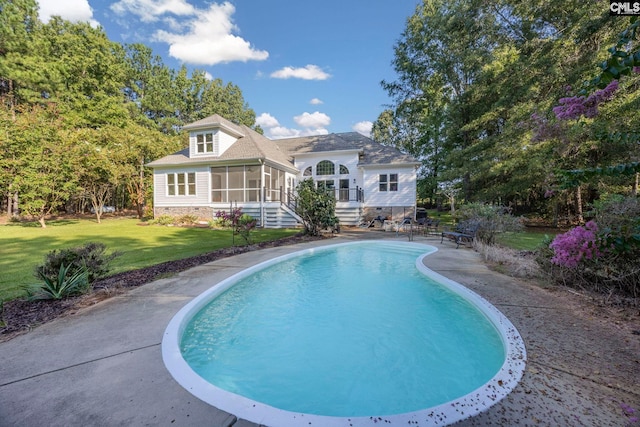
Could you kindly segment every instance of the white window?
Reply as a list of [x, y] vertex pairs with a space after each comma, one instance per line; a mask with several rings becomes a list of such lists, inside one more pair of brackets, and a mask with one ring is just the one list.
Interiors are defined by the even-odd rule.
[[389, 174], [389, 191], [398, 191], [398, 174]]
[[171, 173], [167, 174], [167, 195], [172, 196], [196, 196], [196, 174], [192, 172], [190, 173]]
[[200, 133], [196, 135], [196, 152], [200, 154], [209, 153], [214, 155], [218, 155], [218, 143], [217, 139], [213, 133]]
[[316, 175], [334, 175], [335, 173], [335, 167], [334, 163], [328, 160], [323, 160], [316, 165]]
[[398, 191], [398, 174], [379, 174], [379, 192], [394, 191]]

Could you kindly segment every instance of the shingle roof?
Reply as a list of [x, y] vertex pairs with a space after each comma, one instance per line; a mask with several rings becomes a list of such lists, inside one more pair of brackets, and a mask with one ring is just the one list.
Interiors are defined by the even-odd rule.
[[289, 168], [294, 168], [292, 161], [288, 154], [282, 152], [275, 142], [270, 140], [257, 132], [244, 125], [236, 125], [226, 120], [219, 116], [215, 115], [183, 127], [183, 129], [203, 129], [209, 126], [213, 128], [217, 127], [221, 125], [228, 128], [232, 127], [233, 131], [243, 136], [239, 137], [235, 143], [220, 156], [201, 156], [189, 158], [189, 149], [186, 148], [176, 153], [172, 154], [151, 162], [147, 165], [152, 167], [163, 166], [174, 166], [199, 163], [210, 163], [220, 161], [252, 159], [268, 160], [280, 164]]
[[233, 132], [237, 133], [237, 136], [244, 136], [244, 132], [241, 130], [242, 126], [234, 123], [228, 120], [217, 114], [212, 115], [192, 123], [183, 126], [182, 130], [189, 130], [205, 128], [211, 128], [222, 127], [227, 128]]
[[297, 154], [347, 150], [357, 150], [362, 152], [363, 156], [360, 160], [359, 165], [402, 164], [420, 163], [413, 156], [405, 154], [393, 147], [383, 145], [363, 135], [356, 132], [341, 133], [275, 140], [276, 143], [293, 157]]
[[235, 124], [218, 115], [214, 115], [182, 127], [187, 130], [222, 127], [236, 134], [238, 138], [236, 142], [219, 157], [212, 156], [192, 158], [188, 157], [188, 148], [149, 163], [149, 166], [158, 166], [183, 165], [191, 163], [197, 163], [249, 159], [257, 159], [268, 160], [292, 168], [295, 156], [301, 154], [336, 151], [355, 150], [362, 152], [359, 163], [362, 166], [371, 165], [418, 164], [419, 162], [412, 156], [403, 153], [396, 148], [380, 144], [367, 137], [355, 132], [310, 136], [276, 140], [270, 140], [247, 126]]

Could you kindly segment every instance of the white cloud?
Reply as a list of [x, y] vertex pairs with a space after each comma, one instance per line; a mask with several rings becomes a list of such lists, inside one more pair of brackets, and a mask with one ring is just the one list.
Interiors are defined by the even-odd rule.
[[179, 16], [189, 16], [196, 15], [196, 9], [185, 0], [121, 0], [111, 4], [110, 9], [119, 15], [132, 14], [138, 16], [142, 22], [154, 22], [158, 20], [161, 15], [167, 14], [171, 14]]
[[256, 118], [256, 122], [255, 123], [263, 128], [275, 128], [279, 126], [279, 123], [277, 119], [269, 114], [270, 113], [262, 113], [261, 115]]
[[52, 16], [60, 16], [64, 19], [73, 22], [89, 22], [92, 27], [96, 27], [100, 25], [93, 17], [93, 11], [88, 2], [88, 0], [39, 0], [39, 17], [42, 22], [48, 23]]
[[332, 76], [325, 72], [319, 67], [315, 65], [310, 64], [303, 68], [285, 67], [277, 71], [273, 72], [270, 76], [273, 78], [287, 79], [290, 78], [297, 78], [305, 80], [325, 80]]
[[295, 137], [302, 136], [301, 131], [280, 126], [268, 129], [268, 134], [269, 138], [274, 139], [279, 139]]
[[169, 54], [173, 57], [186, 63], [202, 65], [211, 65], [236, 61], [263, 60], [267, 59], [269, 55], [268, 51], [254, 49], [249, 42], [234, 34], [238, 29], [232, 19], [235, 9], [234, 5], [229, 2], [210, 4], [207, 9], [199, 9], [193, 6], [185, 0], [119, 0], [110, 7], [117, 14], [122, 16], [128, 14], [138, 16], [142, 22], [160, 22], [165, 28], [158, 29], [154, 34], [153, 41], [159, 41], [169, 44]]
[[211, 81], [214, 79], [212, 74], [208, 72], [205, 72], [205, 76], [206, 80]]
[[356, 123], [351, 129], [365, 136], [370, 137], [371, 135], [372, 128], [373, 124], [371, 121], [363, 121]]
[[183, 29], [183, 25], [181, 21], [172, 17], [164, 17], [162, 20], [163, 24], [164, 24], [170, 29], [174, 31], [179, 31]]
[[317, 111], [313, 113], [304, 112], [303, 114], [294, 117], [294, 121], [300, 126], [306, 128], [323, 128], [327, 126], [332, 122], [329, 116], [323, 113]]
[[318, 105], [323, 104], [323, 101], [318, 98], [314, 98], [310, 100], [310, 104], [314, 105]]
[[311, 114], [306, 112], [301, 115], [294, 117], [294, 122], [304, 129], [288, 128], [280, 125], [279, 121], [274, 117], [268, 113], [263, 113], [256, 118], [256, 125], [260, 125], [265, 131], [265, 135], [271, 139], [277, 139], [306, 136], [325, 134], [329, 133], [325, 126], [330, 125], [330, 118], [325, 114], [317, 112]]
[[280, 139], [287, 138], [308, 136], [319, 135], [325, 135], [330, 132], [326, 129], [322, 128], [312, 129], [301, 129], [303, 130], [288, 128], [280, 126], [274, 128], [268, 129], [267, 136], [271, 139]]
[[314, 129], [305, 129], [301, 131], [302, 136], [322, 135], [326, 135], [330, 133], [329, 132], [328, 130], [324, 128], [316, 128]]
[[234, 61], [265, 60], [270, 54], [266, 51], [256, 50], [245, 40], [231, 33], [237, 29], [230, 17], [235, 11], [235, 7], [230, 3], [226, 2], [221, 5], [213, 3], [207, 11], [200, 11], [187, 25], [189, 31], [185, 34], [177, 34], [162, 30], [158, 30], [155, 34], [155, 39], [169, 44], [169, 54], [173, 57], [188, 63], [204, 65], [212, 65]]

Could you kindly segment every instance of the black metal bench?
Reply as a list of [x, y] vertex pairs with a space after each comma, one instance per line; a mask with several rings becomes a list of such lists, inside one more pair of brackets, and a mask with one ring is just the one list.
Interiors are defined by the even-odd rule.
[[445, 237], [446, 238], [456, 243], [456, 248], [457, 250], [462, 243], [472, 245], [479, 227], [478, 223], [461, 222], [454, 231], [443, 231], [441, 234], [441, 243], [443, 243]]

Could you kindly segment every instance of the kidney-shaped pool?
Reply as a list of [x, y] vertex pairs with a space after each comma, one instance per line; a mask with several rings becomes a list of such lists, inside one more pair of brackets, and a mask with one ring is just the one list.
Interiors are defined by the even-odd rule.
[[300, 251], [259, 264], [217, 284], [185, 306], [169, 323], [162, 344], [163, 358], [169, 371], [180, 384], [197, 397], [240, 418], [270, 426], [352, 426], [382, 423], [394, 425], [444, 425], [472, 416], [486, 409], [510, 392], [522, 376], [526, 357], [524, 345], [515, 327], [494, 307], [474, 292], [426, 268], [421, 259], [437, 249], [431, 246], [404, 242], [369, 241], [333, 245]]

